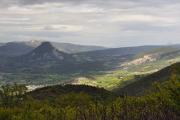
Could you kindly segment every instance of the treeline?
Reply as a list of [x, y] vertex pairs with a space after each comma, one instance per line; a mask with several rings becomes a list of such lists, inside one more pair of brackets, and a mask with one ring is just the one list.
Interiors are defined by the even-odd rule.
[[114, 99], [110, 99], [106, 98], [102, 99], [98, 99], [92, 95], [84, 92], [76, 93], [78, 92], [71, 92], [59, 95], [55, 97], [50, 97], [46, 99], [38, 99], [34, 98], [29, 94], [23, 94], [26, 92], [26, 88], [21, 85], [3, 86], [1, 90], [0, 98], [1, 102], [0, 107], [0, 120], [180, 120], [180, 80], [176, 78], [172, 78], [172, 79], [162, 85], [156, 84], [154, 87], [152, 92], [145, 96], [137, 97], [131, 97], [126, 95], [119, 97], [114, 97]]

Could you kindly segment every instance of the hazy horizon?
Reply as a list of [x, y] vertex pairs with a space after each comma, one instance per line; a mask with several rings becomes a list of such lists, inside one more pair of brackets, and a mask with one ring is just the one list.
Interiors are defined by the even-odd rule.
[[79, 44], [82, 45], [93, 45], [109, 47], [125, 47], [132, 46], [153, 45], [157, 45], [180, 44], [180, 35], [179, 37], [180, 29], [180, 1], [176, 0], [155, 0], [157, 1], [139, 0], [136, 1], [132, 0], [98, 0], [100, 1], [94, 0], [29, 0], [31, 1], [23, 0], [0, 0], [0, 42], [21, 41], [37, 40], [50, 41]]
[[162, 44], [149, 44], [135, 45], [131, 45], [127, 46], [129, 45], [125, 46], [104, 46], [106, 45], [102, 46], [104, 45], [89, 44], [74, 43], [68, 42], [70, 43], [66, 42], [61, 42], [55, 41], [41, 40], [29, 40], [25, 41], [22, 40], [18, 41], [8, 41], [0, 42], [0, 43], [4, 44], [12, 42], [30, 42], [34, 41], [41, 42], [52, 42], [56, 43], [69, 44], [79, 45], [86, 46], [95, 46], [99, 47], [112, 48], [119, 48], [123, 47], [121, 48], [126, 47], [134, 47], [149, 46], [167, 46], [176, 45], [180, 45], [180, 43], [170, 44], [172, 43]]

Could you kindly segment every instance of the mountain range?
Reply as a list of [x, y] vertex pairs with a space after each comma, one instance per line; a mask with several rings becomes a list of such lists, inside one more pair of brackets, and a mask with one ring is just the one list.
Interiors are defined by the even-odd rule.
[[[67, 81], [73, 81], [77, 78], [87, 76], [92, 79], [88, 80], [88, 82], [83, 82], [84, 84], [88, 83], [89, 84], [100, 85], [101, 87], [105, 87], [109, 86], [113, 87], [122, 84], [126, 83], [128, 79], [128, 84], [124, 85], [130, 85], [131, 81], [136, 81], [130, 76], [145, 74], [150, 74], [159, 70], [167, 66], [180, 61], [180, 45], [158, 46], [140, 46], [134, 47], [112, 48], [107, 48], [95, 46], [82, 46], [72, 44], [44, 42], [34, 41], [29, 42], [14, 42], [3, 44], [0, 47], [1, 52], [0, 53], [1, 58], [0, 61], [0, 76], [1, 84], [11, 83], [16, 82], [31, 84], [40, 84], [47, 85], [45, 84], [71, 83]], [[99, 73], [102, 76], [100, 81], [96, 80], [96, 77]], [[109, 75], [107, 74], [113, 72], [116, 74]], [[113, 82], [114, 79], [117, 82]], [[111, 79], [108, 78], [111, 76]], [[126, 73], [126, 75], [123, 74]]]
[[[31, 44], [24, 43], [8, 43], [0, 48], [8, 48], [9, 44], [10, 44], [9, 51], [13, 50], [15, 51], [12, 56], [8, 56], [11, 54], [5, 55], [4, 56], [0, 61], [0, 70], [1, 72], [10, 73], [22, 73], [20, 72], [27, 73], [62, 73], [60, 74], [67, 73], [72, 73], [76, 72], [76, 73], [80, 72], [102, 70], [109, 70], [114, 68], [120, 63], [133, 58], [137, 53], [138, 55], [141, 51], [146, 52], [157, 47], [158, 46], [145, 46], [139, 47], [123, 48], [119, 48], [103, 50], [98, 50], [90, 52], [83, 52], [74, 54], [66, 53], [63, 51], [59, 51], [59, 49], [55, 47], [52, 43], [48, 42], [43, 42], [38, 46], [39, 43], [36, 42], [32, 43], [31, 41]], [[18, 54], [14, 55], [16, 54], [14, 53], [18, 51], [28, 52], [26, 53], [18, 52]], [[13, 49], [18, 49], [17, 51]]]
[[[0, 43], [0, 56], [17, 56], [26, 54], [34, 49], [43, 43], [45, 41], [39, 41], [33, 40], [31, 41], [26, 41], [16, 42]], [[60, 51], [68, 53], [74, 53], [90, 51], [106, 49], [105, 47], [97, 46], [86, 46], [73, 44], [69, 43], [65, 43], [51, 42], [51, 43], [54, 47]]]
[[100, 69], [102, 64], [97, 62], [98, 61], [93, 61], [77, 60], [77, 56], [67, 53], [60, 51], [56, 48], [49, 42], [44, 42], [39, 45], [39, 46], [35, 48], [31, 51], [25, 54], [17, 56], [6, 57], [2, 57], [2, 58], [0, 61], [0, 70], [1, 72], [10, 73], [54, 73], [62, 73], [60, 74], [69, 73], [74, 73], [83, 72], [87, 71]]

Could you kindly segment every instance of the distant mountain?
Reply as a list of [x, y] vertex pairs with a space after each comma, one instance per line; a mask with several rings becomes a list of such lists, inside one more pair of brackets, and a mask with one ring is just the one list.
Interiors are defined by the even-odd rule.
[[44, 64], [42, 63], [46, 64], [47, 62], [47, 64], [51, 62], [63, 62], [74, 61], [74, 59], [70, 54], [63, 52], [61, 52], [54, 47], [50, 42], [43, 42], [42, 44], [29, 53], [20, 57], [20, 59], [24, 62], [30, 62], [28, 63], [33, 64], [39, 62], [38, 64]]
[[[64, 47], [58, 46], [63, 43], [56, 43], [33, 41], [28, 42], [19, 42], [7, 43], [6, 45], [0, 46], [0, 49], [4, 50], [4, 53], [2, 50], [0, 56], [1, 57], [0, 62], [0, 73], [2, 73], [1, 79], [6, 78], [6, 82], [10, 83], [12, 76], [15, 75], [19, 78], [26, 79], [27, 76], [30, 76], [28, 80], [30, 81], [30, 78], [36, 74], [43, 75], [45, 74], [50, 75], [54, 75], [54, 74], [70, 76], [73, 75], [85, 75], [91, 73], [100, 73], [115, 70], [121, 70], [128, 67], [121, 65], [127, 62], [127, 63], [131, 63], [129, 69], [124, 69], [130, 72], [134, 71], [143, 72], [143, 71], [147, 72], [155, 69], [160, 69], [174, 62], [170, 62], [171, 58], [175, 58], [179, 57], [179, 50], [178, 45], [168, 46], [144, 46], [134, 47], [114, 48], [99, 50], [90, 51], [86, 52], [75, 53], [63, 52], [72, 50], [77, 51], [73, 48], [67, 46], [75, 46], [71, 44], [64, 44], [62, 45], [66, 48], [62, 51], [59, 49]], [[48, 75], [48, 79], [51, 79], [51, 83], [53, 83], [54, 78]], [[132, 65], [137, 63], [141, 65], [137, 67]], [[47, 83], [46, 80], [42, 78], [42, 83]], [[82, 50], [82, 45], [80, 48], [78, 45], [77, 49]], [[156, 63], [154, 64], [145, 64], [148, 62]], [[14, 52], [13, 50], [11, 46], [14, 46]], [[11, 50], [11, 52], [6, 52], [7, 50]], [[38, 80], [41, 81], [40, 78], [39, 76]], [[56, 77], [56, 83], [57, 81], [57, 75]], [[1, 49], [5, 47], [6, 49]]]
[[144, 94], [145, 91], [151, 88], [154, 83], [157, 82], [161, 83], [168, 80], [173, 76], [171, 75], [175, 75], [179, 77], [180, 77], [180, 63], [175, 63], [177, 64], [174, 64], [163, 69], [157, 72], [146, 76], [141, 78], [141, 79], [126, 86], [123, 88], [114, 90], [117, 91], [115, 92], [120, 94], [127, 93], [129, 95], [140, 95]]
[[167, 59], [171, 58], [171, 59], [180, 55], [180, 45], [178, 44], [176, 45], [162, 46], [155, 49], [153, 49], [147, 52], [144, 52], [144, 55], [148, 55], [147, 54], [152, 56], [156, 56], [157, 59]]
[[60, 51], [62, 51], [68, 53], [75, 53], [86, 52], [91, 51], [102, 50], [107, 49], [107, 48], [100, 46], [95, 46], [81, 45], [74, 44], [68, 43], [62, 43], [52, 42], [52, 45]]
[[[107, 48], [100, 46], [81, 45], [69, 43], [54, 42], [50, 42], [52, 45], [54, 47], [60, 51], [71, 54], [71, 53], [75, 53], [84, 52], [93, 51], [107, 49]], [[39, 41], [34, 40], [30, 41], [27, 41], [21, 42], [27, 45], [32, 47], [36, 47], [40, 45], [42, 43], [46, 41]]]
[[140, 46], [136, 47], [129, 47], [117, 48], [113, 48], [102, 50], [93, 51], [80, 53], [75, 54], [75, 56], [79, 56], [77, 57], [87, 61], [97, 61], [103, 63], [106, 67], [116, 69], [120, 67], [120, 63], [121, 64], [127, 61], [133, 60], [137, 55], [142, 54], [146, 52], [150, 51], [157, 48], [159, 48], [162, 46]]
[[134, 55], [150, 51], [151, 50], [162, 47], [160, 46], [140, 46], [136, 47], [127, 47], [117, 48], [113, 48], [102, 50], [93, 51], [80, 53], [78, 53], [76, 54], [86, 58], [88, 57], [89, 59], [100, 60], [109, 58], [114, 57], [119, 57], [129, 55]]
[[141, 52], [135, 55], [133, 58], [126, 61], [122, 64], [121, 63], [121, 68], [125, 69], [132, 72], [153, 72], [157, 71], [163, 68], [175, 63], [180, 62], [180, 46], [178, 45], [171, 45], [169, 46], [162, 46], [155, 48], [154, 48], [150, 50]]
[[20, 55], [25, 54], [34, 49], [34, 47], [30, 46], [29, 46], [26, 44], [19, 42], [11, 42], [4, 44], [0, 46], [0, 55], [3, 56], [16, 56]]
[[[33, 40], [32, 41], [28, 41], [14, 42], [4, 43], [0, 44], [0, 55], [7, 56], [18, 56], [26, 54], [31, 51], [35, 48], [39, 46], [43, 41], [39, 41]], [[86, 46], [73, 44], [67, 43], [65, 43], [51, 42], [51, 43], [54, 47], [60, 51], [62, 51], [68, 53], [73, 53], [84, 52], [98, 50], [106, 49], [106, 48], [98, 46]]]
[[0, 72], [11, 73], [22, 73], [20, 72], [27, 73], [72, 73], [85, 72], [85, 71], [101, 69], [101, 63], [96, 62], [83, 61], [79, 61], [72, 55], [58, 50], [49, 42], [43, 42], [43, 43], [32, 51], [24, 55], [13, 57], [5, 57], [1, 60], [0, 61]]
[[3, 46], [4, 44], [5, 43], [0, 43], [0, 46]]
[[[2, 71], [8, 70], [8, 72], [14, 72], [12, 71], [18, 72], [18, 71], [22, 72], [24, 71], [29, 72], [27, 71], [39, 72], [44, 73], [44, 71], [48, 72], [52, 72], [57, 71], [55, 72], [73, 71], [80, 72], [78, 71], [85, 72], [91, 70], [101, 70], [99, 71], [117, 69], [121, 67], [120, 64], [121, 64], [127, 61], [133, 60], [137, 55], [149, 52], [158, 49], [159, 49], [163, 46], [145, 46], [133, 47], [115, 48], [85, 52], [71, 54], [58, 50], [63, 47], [60, 45], [62, 45], [66, 46], [66, 50], [69, 49], [73, 50], [75, 48], [67, 47], [69, 46], [73, 46], [79, 48], [76, 45], [70, 44], [53, 43], [47, 42], [31, 41], [29, 42], [7, 43], [5, 48], [11, 47], [13, 44], [15, 50], [14, 51], [14, 52], [10, 52], [9, 55], [13, 53], [13, 55], [18, 51], [19, 51], [18, 56], [12, 57], [10, 59], [6, 60], [7, 58], [2, 57], [0, 61]], [[3, 52], [3, 54], [8, 54], [5, 52]], [[59, 46], [59, 49], [56, 47]], [[5, 46], [0, 47], [1, 48]], [[0, 56], [2, 56], [1, 53]]]
[[62, 67], [68, 64], [70, 64], [74, 62], [75, 60], [71, 55], [63, 52], [58, 51], [56, 48], [51, 45], [51, 43], [47, 42], [43, 42], [43, 43], [32, 51], [24, 55], [19, 56], [15, 57], [5, 58], [8, 60], [4, 63], [6, 64], [1, 64], [2, 71], [4, 71], [11, 72], [9, 71], [16, 72], [42, 72], [47, 71], [50, 69], [61, 65]]

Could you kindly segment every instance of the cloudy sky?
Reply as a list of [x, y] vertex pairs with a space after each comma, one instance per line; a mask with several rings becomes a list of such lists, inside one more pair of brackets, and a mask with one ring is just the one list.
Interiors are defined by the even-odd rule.
[[139, 45], [162, 44], [171, 44], [180, 43], [180, 0], [0, 0], [0, 42], [14, 41], [33, 40], [45, 40], [62, 42], [82, 44], [95, 45], [99, 45], [112, 47], [129, 46]]

